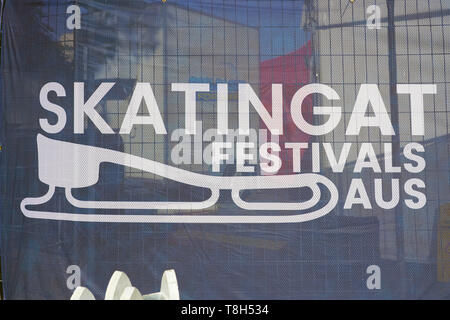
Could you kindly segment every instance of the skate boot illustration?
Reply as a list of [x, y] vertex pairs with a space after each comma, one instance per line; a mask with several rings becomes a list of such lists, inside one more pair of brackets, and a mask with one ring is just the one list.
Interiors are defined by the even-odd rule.
[[[31, 218], [87, 222], [158, 223], [291, 223], [308, 221], [324, 216], [333, 210], [339, 200], [336, 186], [325, 176], [313, 173], [304, 173], [288, 175], [264, 176], [213, 176], [189, 171], [126, 153], [103, 148], [52, 139], [38, 133], [37, 139], [39, 180], [49, 186], [48, 192], [43, 196], [35, 198], [24, 198], [21, 203], [21, 209], [24, 215]], [[186, 202], [182, 201], [99, 201], [80, 200], [74, 197], [72, 190], [93, 186], [98, 182], [101, 163], [111, 163], [129, 167], [151, 173], [181, 183], [208, 189], [211, 193], [210, 197], [203, 201]], [[56, 187], [64, 188], [66, 197], [69, 203], [78, 208], [116, 210], [120, 209], [137, 210], [162, 209], [171, 210], [200, 210], [214, 206], [219, 198], [221, 190], [230, 190], [233, 203], [242, 209], [256, 211], [307, 211], [306, 213], [287, 215], [216, 215], [137, 214], [90, 214], [31, 210], [30, 207], [46, 203], [52, 198]], [[246, 190], [305, 188], [312, 190], [312, 197], [308, 200], [300, 202], [248, 202], [241, 198], [240, 192]], [[328, 202], [320, 208], [314, 208], [320, 201], [322, 192], [319, 185], [325, 186], [330, 194]]]

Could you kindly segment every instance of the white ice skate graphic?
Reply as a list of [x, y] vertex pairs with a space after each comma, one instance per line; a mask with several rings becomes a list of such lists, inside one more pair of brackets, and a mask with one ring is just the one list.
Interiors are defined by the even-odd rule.
[[[35, 198], [24, 198], [21, 203], [21, 209], [24, 215], [31, 218], [87, 222], [158, 223], [292, 223], [309, 221], [325, 215], [332, 211], [338, 202], [338, 192], [334, 184], [327, 178], [318, 174], [309, 173], [288, 175], [266, 176], [211, 176], [188, 171], [136, 156], [114, 150], [51, 139], [38, 133], [37, 140], [38, 152], [39, 180], [49, 186], [48, 192], [43, 196]], [[207, 200], [194, 202], [170, 202], [158, 201], [145, 202], [113, 201], [87, 201], [76, 199], [72, 194], [72, 189], [93, 186], [98, 182], [100, 164], [105, 162], [117, 164], [145, 171], [185, 184], [210, 189], [212, 194]], [[90, 214], [40, 211], [27, 209], [27, 206], [44, 204], [52, 198], [56, 187], [64, 188], [67, 200], [74, 206], [78, 208], [105, 209], [113, 210], [118, 209], [142, 209], [195, 210], [208, 208], [212, 206], [219, 200], [220, 190], [231, 190], [232, 198], [235, 204], [239, 207], [246, 210], [271, 210], [275, 211], [294, 210], [307, 210], [312, 208], [320, 201], [321, 195], [319, 184], [326, 186], [330, 193], [330, 198], [327, 204], [320, 208], [311, 212], [293, 215], [233, 215], [157, 214], [148, 215]], [[312, 198], [306, 201], [294, 203], [260, 202], [245, 202], [240, 195], [241, 190], [302, 188], [309, 187], [313, 194]]]

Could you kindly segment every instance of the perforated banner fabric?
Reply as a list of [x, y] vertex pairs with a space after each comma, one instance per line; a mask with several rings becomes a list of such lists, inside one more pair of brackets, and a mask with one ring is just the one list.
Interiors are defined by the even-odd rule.
[[181, 299], [442, 299], [450, 298], [450, 165], [449, 132], [450, 0], [192, 0], [188, 1], [112, 0], [5, 0], [1, 50], [0, 157], [0, 232], [4, 298], [9, 299], [69, 299], [78, 286], [87, 287], [96, 298], [104, 299], [106, 286], [114, 271], [124, 271], [142, 292], [158, 292], [164, 270], [175, 270]]

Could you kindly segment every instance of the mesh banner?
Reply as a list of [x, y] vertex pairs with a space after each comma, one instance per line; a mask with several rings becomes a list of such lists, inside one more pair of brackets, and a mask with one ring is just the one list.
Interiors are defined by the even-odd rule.
[[5, 0], [1, 51], [0, 158], [0, 236], [4, 298], [9, 299], [69, 299], [77, 285], [86, 287], [101, 300], [114, 270], [124, 271], [142, 292], [158, 292], [164, 270], [175, 269], [181, 299], [444, 299], [450, 297], [450, 220], [449, 77], [446, 72], [450, 62], [450, 1], [444, 0], [277, 0], [192, 0], [188, 1], [112, 0]]

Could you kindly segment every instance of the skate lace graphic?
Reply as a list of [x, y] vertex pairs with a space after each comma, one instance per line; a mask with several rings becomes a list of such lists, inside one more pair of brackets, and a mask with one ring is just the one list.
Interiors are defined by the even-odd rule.
[[[333, 210], [338, 201], [338, 191], [332, 181], [322, 175], [310, 173], [270, 176], [212, 176], [192, 172], [129, 154], [113, 150], [52, 139], [39, 134], [37, 136], [39, 180], [49, 186], [48, 192], [40, 197], [23, 199], [20, 206], [24, 215], [30, 218], [87, 222], [158, 223], [293, 223], [309, 221], [324, 216]], [[185, 202], [179, 201], [89, 201], [76, 199], [72, 193], [72, 189], [92, 186], [98, 183], [100, 164], [105, 162], [117, 164], [152, 173], [159, 176], [185, 184], [210, 189], [212, 195], [204, 201]], [[312, 209], [320, 202], [322, 192], [318, 184], [324, 185], [330, 193], [329, 201], [323, 207], [306, 213], [290, 215], [252, 215], [156, 214], [149, 215], [139, 214], [92, 214], [28, 210], [28, 206], [44, 204], [52, 198], [56, 187], [64, 188], [66, 197], [70, 204], [78, 208], [89, 209], [105, 209], [109, 210], [130, 209], [144, 210], [149, 209], [186, 210], [198, 210], [210, 208], [219, 200], [220, 190], [231, 190], [232, 201], [241, 209], [257, 211], [296, 211]], [[311, 199], [301, 202], [247, 202], [241, 198], [240, 191], [249, 190], [302, 188], [308, 187], [313, 193]]]

